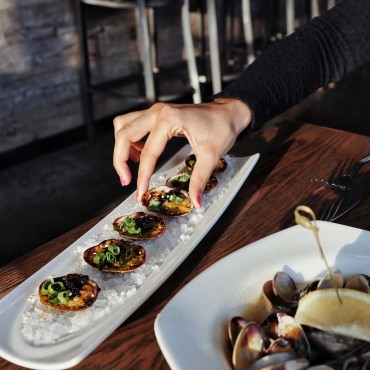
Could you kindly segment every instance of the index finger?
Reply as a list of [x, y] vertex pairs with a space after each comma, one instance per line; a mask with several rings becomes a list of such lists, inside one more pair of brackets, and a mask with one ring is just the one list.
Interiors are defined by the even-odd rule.
[[125, 120], [127, 118], [122, 116], [121, 115], [122, 121], [115, 121], [115, 144], [113, 154], [113, 164], [118, 174], [125, 185], [129, 184], [131, 181], [131, 173], [127, 162], [129, 158], [138, 159], [138, 152], [142, 149], [143, 145], [140, 141], [150, 130], [152, 120], [150, 118], [142, 119], [146, 114], [147, 110], [142, 112], [134, 112], [130, 117], [134, 119], [129, 122]]

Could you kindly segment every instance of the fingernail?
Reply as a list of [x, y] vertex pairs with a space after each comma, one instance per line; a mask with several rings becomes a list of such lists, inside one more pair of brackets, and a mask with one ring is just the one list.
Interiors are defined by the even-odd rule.
[[202, 199], [201, 195], [198, 195], [197, 198], [197, 202], [199, 205], [200, 208], [202, 205]]
[[136, 191], [136, 201], [139, 202], [140, 200], [138, 195], [138, 191]]
[[126, 185], [126, 182], [124, 177], [123, 176], [119, 176], [121, 185], [124, 186]]

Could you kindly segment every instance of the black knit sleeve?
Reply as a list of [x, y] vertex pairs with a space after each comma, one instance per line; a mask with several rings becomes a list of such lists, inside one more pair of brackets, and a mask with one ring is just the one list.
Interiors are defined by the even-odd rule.
[[253, 63], [246, 70], [241, 76], [226, 87], [224, 91], [214, 96], [214, 98], [225, 97], [233, 97], [243, 101], [252, 109], [253, 117], [250, 129], [256, 129], [262, 126], [267, 120], [291, 107], [315, 91], [320, 87], [339, 80], [343, 75], [370, 60], [370, 0], [344, 0], [329, 11], [311, 21], [286, 38], [270, 47]]

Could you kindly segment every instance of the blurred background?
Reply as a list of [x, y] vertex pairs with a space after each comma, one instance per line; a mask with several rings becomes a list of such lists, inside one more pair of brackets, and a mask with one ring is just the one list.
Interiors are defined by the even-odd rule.
[[[141, 47], [145, 41], [138, 26], [144, 15], [138, 11], [140, 1], [96, 0], [77, 1], [67, 0], [0, 0], [0, 251], [0, 265], [7, 263], [95, 216], [111, 210], [135, 190], [137, 165], [132, 166], [134, 176], [132, 184], [122, 188], [112, 165], [112, 156], [114, 143], [112, 121], [116, 115], [149, 106], [154, 101], [193, 102], [195, 94], [188, 66], [189, 55], [184, 45], [184, 5], [189, 16], [187, 24], [191, 31], [200, 97], [202, 101], [208, 101], [213, 94], [237, 77], [254, 58], [258, 58], [271, 44], [278, 42], [290, 32], [335, 4], [329, 0], [249, 0], [248, 15], [240, 0], [179, 1], [180, 6], [165, 0], [153, 0], [145, 2], [144, 14], [148, 23], [151, 54], [145, 57]], [[370, 67], [365, 65], [332, 86], [324, 88], [272, 121], [287, 119], [307, 122], [369, 135], [370, 131]], [[148, 82], [145, 78], [144, 58], [151, 58], [155, 95], [148, 95]], [[184, 142], [178, 139], [170, 143], [158, 165], [166, 161]], [[219, 63], [219, 76], [215, 78], [214, 69]], [[218, 60], [213, 59], [216, 51]], [[250, 28], [245, 28], [247, 20]]]

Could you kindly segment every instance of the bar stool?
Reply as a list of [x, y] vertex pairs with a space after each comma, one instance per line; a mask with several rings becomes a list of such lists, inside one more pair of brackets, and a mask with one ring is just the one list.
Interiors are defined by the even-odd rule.
[[[286, 0], [286, 27], [287, 35], [288, 35], [294, 32], [295, 28], [295, 17], [294, 0]], [[310, 0], [311, 15], [311, 19], [312, 18], [319, 16], [320, 14], [319, 0]], [[327, 0], [327, 10], [331, 9], [335, 5], [336, 1], [334, 0]]]
[[[206, 7], [206, 12], [208, 20], [209, 48], [212, 89], [214, 95], [222, 90], [222, 82], [227, 79], [228, 76], [222, 75], [221, 68], [218, 29], [218, 20], [215, 0], [207, 0]], [[255, 58], [254, 43], [251, 12], [250, 4], [250, 0], [241, 0], [242, 18], [244, 40], [246, 47], [246, 55], [247, 65], [253, 62]]]
[[148, 106], [152, 105], [155, 101], [163, 101], [170, 100], [172, 97], [167, 97], [159, 96], [156, 88], [154, 75], [158, 72], [156, 61], [156, 51], [154, 39], [154, 10], [160, 8], [167, 6], [177, 6], [181, 7], [181, 17], [182, 31], [186, 53], [186, 58], [189, 81], [192, 89], [192, 97], [194, 103], [201, 103], [201, 95], [193, 42], [190, 24], [189, 5], [189, 0], [77, 0], [77, 10], [79, 25], [79, 32], [82, 63], [83, 70], [82, 83], [82, 89], [84, 116], [87, 127], [88, 139], [94, 139], [94, 131], [93, 94], [98, 92], [97, 86], [93, 86], [91, 80], [91, 73], [88, 50], [86, 21], [85, 10], [85, 6], [96, 6], [113, 8], [118, 9], [131, 9], [135, 11], [136, 25], [139, 43], [139, 48], [143, 71], [145, 90], [145, 97], [134, 97], [126, 96], [122, 98], [143, 103]]

